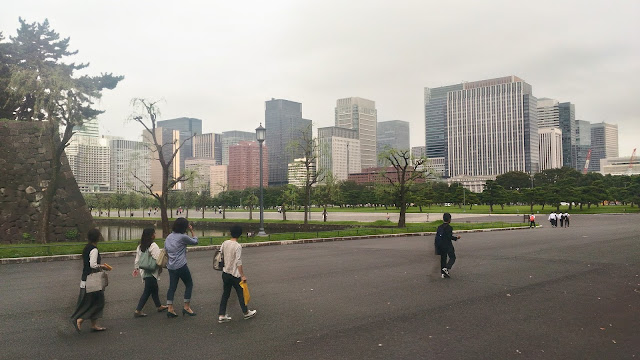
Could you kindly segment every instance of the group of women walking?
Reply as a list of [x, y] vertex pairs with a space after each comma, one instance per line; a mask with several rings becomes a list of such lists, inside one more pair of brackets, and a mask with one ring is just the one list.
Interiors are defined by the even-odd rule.
[[[174, 318], [178, 316], [173, 303], [175, 293], [180, 280], [185, 284], [184, 303], [181, 313], [188, 316], [197, 316], [190, 306], [193, 283], [190, 271], [187, 265], [186, 252], [187, 245], [196, 245], [198, 241], [188, 220], [184, 218], [177, 218], [174, 223], [171, 234], [166, 237], [163, 252], [155, 242], [155, 229], [149, 228], [144, 230], [135, 256], [133, 277], [140, 275], [144, 284], [144, 289], [134, 313], [134, 317], [146, 317], [147, 315], [142, 311], [149, 297], [151, 297], [158, 312], [167, 311], [167, 317]], [[107, 329], [99, 326], [96, 321], [102, 317], [103, 309], [105, 305], [104, 288], [96, 291], [86, 289], [89, 276], [112, 269], [109, 265], [101, 263], [101, 258], [97, 246], [102, 237], [98, 229], [91, 229], [88, 234], [88, 242], [83, 251], [83, 269], [80, 286], [80, 293], [75, 311], [71, 317], [72, 323], [76, 331], [80, 332], [82, 324], [87, 319], [91, 321], [91, 331], [103, 331]], [[162, 256], [166, 253], [168, 260], [166, 267], [169, 273], [169, 287], [167, 293], [167, 305], [162, 305], [159, 296], [158, 281], [163, 268], [157, 265], [153, 271], [153, 267], [141, 268], [143, 263], [149, 263], [149, 255], [156, 263]], [[190, 231], [191, 236], [186, 235], [187, 231]]]

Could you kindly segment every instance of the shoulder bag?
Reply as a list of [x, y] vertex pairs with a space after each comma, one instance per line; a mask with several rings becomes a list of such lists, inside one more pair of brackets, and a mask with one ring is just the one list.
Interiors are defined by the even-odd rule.
[[224, 267], [224, 255], [222, 251], [222, 245], [220, 248], [215, 250], [213, 258], [213, 269], [218, 271], [222, 271]]
[[108, 277], [106, 273], [107, 272], [101, 271], [94, 272], [88, 275], [85, 284], [85, 289], [86, 293], [90, 293], [98, 291], [103, 291], [108, 285]]
[[162, 248], [157, 260], [156, 261], [157, 266], [162, 268], [166, 268], [168, 263], [168, 255], [165, 248]]

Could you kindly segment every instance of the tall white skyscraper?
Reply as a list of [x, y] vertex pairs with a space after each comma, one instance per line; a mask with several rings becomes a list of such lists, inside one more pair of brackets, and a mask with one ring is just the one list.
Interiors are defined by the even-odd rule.
[[81, 192], [102, 192], [110, 190], [110, 150], [108, 140], [102, 137], [87, 136], [75, 134], [72, 139], [69, 146], [65, 149], [68, 161]]
[[515, 76], [463, 83], [463, 90], [447, 92], [447, 115], [448, 169], [450, 177], [465, 176], [477, 177], [488, 176], [495, 176], [512, 171], [534, 173], [539, 171], [539, 158], [537, 114], [537, 100], [532, 94], [532, 86]]
[[109, 142], [110, 147], [111, 191], [119, 192], [142, 191], [146, 190], [145, 184], [149, 184], [150, 180], [150, 168], [151, 164], [150, 155], [151, 153], [149, 149], [143, 142], [119, 139], [114, 139]]
[[349, 173], [357, 173], [361, 171], [360, 141], [356, 130], [334, 127], [318, 128], [318, 168], [326, 174], [329, 170], [333, 175], [335, 180], [347, 180]]
[[539, 129], [539, 148], [540, 170], [543, 170], [555, 168], [560, 168], [563, 166], [562, 147], [562, 132], [559, 128], [553, 127], [548, 127]]
[[361, 161], [362, 168], [377, 167], [377, 112], [374, 101], [356, 97], [351, 97], [337, 100], [337, 104], [335, 110], [335, 126], [355, 130], [358, 132], [358, 137], [360, 141]]
[[559, 120], [559, 104], [558, 100], [546, 98], [540, 98], [537, 103], [538, 117], [538, 128], [546, 128], [553, 127], [558, 128], [560, 127]]

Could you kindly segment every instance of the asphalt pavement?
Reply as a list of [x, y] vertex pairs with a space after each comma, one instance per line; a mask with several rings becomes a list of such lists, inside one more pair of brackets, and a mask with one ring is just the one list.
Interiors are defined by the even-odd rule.
[[[250, 307], [259, 310], [255, 318], [244, 321], [234, 293], [228, 307], [232, 322], [217, 324], [217, 312], [222, 289], [220, 274], [212, 269], [212, 251], [188, 253], [188, 262], [195, 283], [191, 304], [198, 316], [172, 319], [155, 312], [151, 301], [146, 305], [147, 318], [133, 318], [133, 312], [143, 287], [140, 278], [132, 278], [133, 257], [105, 259], [114, 267], [106, 293], [106, 308], [101, 324], [109, 329], [103, 333], [90, 333], [87, 325], [78, 335], [69, 321], [79, 290], [81, 261], [74, 261], [0, 265], [0, 301], [4, 310], [0, 315], [0, 359], [448, 359], [640, 359], [640, 215], [575, 215], [569, 228], [550, 228], [546, 222], [542, 228], [507, 231], [467, 233], [456, 243], [457, 260], [450, 279], [440, 279], [432, 237], [406, 237], [247, 248], [242, 253], [251, 292]], [[160, 279], [161, 299], [165, 299], [168, 277], [165, 273]], [[184, 288], [181, 283], [175, 296], [176, 305], [181, 302]]]

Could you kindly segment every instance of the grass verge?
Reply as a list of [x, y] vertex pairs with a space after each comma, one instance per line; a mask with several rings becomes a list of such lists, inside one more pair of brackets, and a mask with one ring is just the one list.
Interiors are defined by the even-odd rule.
[[[269, 241], [296, 240], [302, 239], [358, 236], [373, 235], [426, 232], [434, 232], [441, 221], [422, 224], [408, 224], [406, 228], [388, 227], [363, 227], [329, 231], [299, 232], [269, 234], [265, 237], [242, 237], [239, 242], [246, 243]], [[13, 244], [0, 246], [0, 258], [9, 258], [76, 254], [80, 254], [85, 246], [85, 242], [62, 242], [53, 244]], [[464, 230], [529, 226], [525, 223], [489, 222], [491, 223], [451, 223], [455, 230]], [[105, 241], [98, 244], [101, 252], [125, 251], [136, 250], [138, 241]], [[199, 246], [219, 245], [229, 237], [214, 236], [199, 238]], [[164, 244], [164, 239], [159, 239], [155, 242], [162, 248]]]

